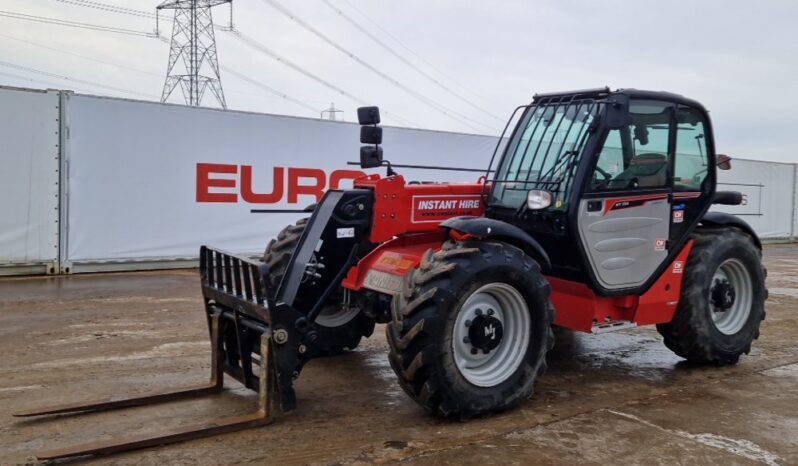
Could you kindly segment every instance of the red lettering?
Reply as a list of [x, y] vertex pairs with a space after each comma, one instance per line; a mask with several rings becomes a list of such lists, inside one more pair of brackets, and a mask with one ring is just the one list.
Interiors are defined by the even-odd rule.
[[[324, 171], [319, 169], [299, 168], [288, 168], [288, 204], [297, 204], [299, 195], [309, 195], [315, 197], [315, 202], [319, 202], [323, 195], [326, 183], [326, 175]], [[309, 178], [314, 180], [314, 184], [310, 185], [299, 185], [300, 178]]]
[[360, 171], [352, 170], [337, 170], [332, 172], [330, 179], [330, 189], [339, 189], [342, 181], [347, 180], [353, 180], [366, 175], [366, 174]]
[[237, 165], [198, 163], [197, 168], [196, 191], [196, 202], [223, 203], [237, 203], [237, 193], [211, 193], [209, 188], [236, 188], [236, 180], [232, 179], [210, 178], [211, 173], [224, 174], [237, 174]]
[[284, 169], [281, 167], [273, 167], [273, 188], [271, 193], [265, 194], [254, 193], [252, 189], [252, 166], [241, 165], [241, 196], [244, 201], [249, 203], [264, 204], [273, 204], [277, 203], [282, 199], [284, 192]]

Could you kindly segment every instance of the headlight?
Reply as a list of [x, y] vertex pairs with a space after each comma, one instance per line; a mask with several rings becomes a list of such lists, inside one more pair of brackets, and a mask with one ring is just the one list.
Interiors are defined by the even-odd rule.
[[542, 190], [529, 190], [527, 200], [527, 205], [528, 209], [533, 210], [539, 210], [544, 209], [550, 206], [552, 201], [552, 196], [548, 191]]

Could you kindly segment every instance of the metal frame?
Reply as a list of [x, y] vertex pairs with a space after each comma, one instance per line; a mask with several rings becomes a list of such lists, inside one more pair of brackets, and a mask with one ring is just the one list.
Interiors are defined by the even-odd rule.
[[[205, 384], [158, 392], [136, 397], [120, 399], [113, 398], [93, 402], [50, 406], [26, 412], [15, 413], [14, 417], [29, 417], [75, 413], [87, 413], [169, 402], [222, 392], [225, 373], [259, 394], [257, 410], [249, 414], [224, 418], [156, 433], [133, 436], [116, 440], [89, 443], [37, 453], [38, 460], [49, 460], [89, 455], [109, 454], [190, 440], [265, 425], [274, 420], [276, 409], [285, 412], [295, 409], [295, 397], [292, 385], [294, 375], [301, 366], [297, 333], [293, 326], [286, 326], [286, 320], [294, 321], [295, 313], [275, 303], [268, 282], [268, 266], [203, 246], [200, 251], [200, 275], [212, 349], [210, 381]], [[259, 367], [257, 373], [253, 372], [253, 363]], [[273, 312], [282, 315], [273, 320]], [[273, 332], [272, 321], [279, 329]]]

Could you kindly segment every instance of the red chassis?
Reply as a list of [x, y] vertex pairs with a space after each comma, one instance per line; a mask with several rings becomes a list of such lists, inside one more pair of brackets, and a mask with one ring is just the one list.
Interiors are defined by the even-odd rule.
[[[465, 184], [406, 184], [401, 176], [382, 178], [376, 174], [355, 180], [354, 187], [372, 189], [375, 195], [374, 222], [369, 240], [380, 245], [350, 269], [342, 284], [345, 288], [355, 291], [366, 289], [393, 295], [401, 286], [402, 277], [410, 270], [418, 266], [424, 253], [430, 249], [438, 251], [447, 234], [438, 228], [440, 223], [450, 218], [460, 216], [478, 216], [484, 213], [483, 186], [482, 182]], [[555, 325], [585, 332], [599, 332], [610, 328], [618, 322], [630, 322], [640, 326], [671, 322], [679, 301], [682, 275], [692, 244], [690, 240], [665, 272], [644, 294], [609, 297], [598, 296], [585, 284], [547, 276], [552, 291], [551, 299], [557, 311]], [[462, 239], [461, 235], [453, 231], [448, 234], [454, 239]]]

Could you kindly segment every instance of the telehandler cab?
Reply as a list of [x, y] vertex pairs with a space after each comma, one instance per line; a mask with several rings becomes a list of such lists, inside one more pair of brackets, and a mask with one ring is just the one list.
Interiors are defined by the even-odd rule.
[[360, 108], [362, 168], [388, 166], [388, 176], [369, 175], [355, 180], [352, 190], [329, 190], [307, 218], [285, 228], [268, 246], [260, 262], [203, 246], [200, 251], [200, 274], [212, 345], [212, 376], [209, 384], [138, 398], [48, 408], [18, 415], [30, 416], [126, 407], [221, 391], [225, 373], [259, 393], [259, 409], [251, 415], [224, 419], [159, 435], [92, 444], [42, 453], [40, 459], [106, 453], [179, 441], [269, 423], [276, 409], [285, 412], [295, 408], [293, 381], [311, 358], [355, 348], [362, 337], [371, 336], [375, 323], [386, 323], [390, 363], [404, 392], [430, 412], [443, 417], [464, 419], [507, 409], [532, 394], [534, 381], [546, 368], [546, 354], [554, 344], [552, 325], [595, 334], [642, 325], [656, 325], [668, 348], [689, 361], [719, 365], [736, 363], [758, 336], [767, 293], [759, 239], [749, 225], [733, 215], [708, 211], [712, 203], [740, 204], [741, 193], [716, 191], [716, 167], [729, 168], [729, 157], [716, 155], [709, 115], [700, 103], [669, 92], [598, 89], [535, 95], [531, 104], [517, 108], [518, 122], [508, 136], [506, 127], [482, 180], [471, 184], [408, 183], [383, 159], [378, 108]]

